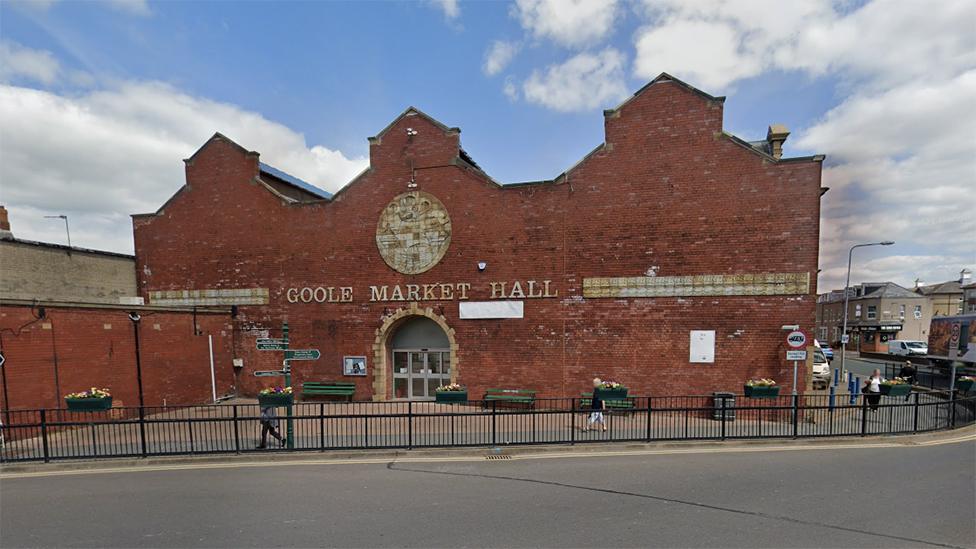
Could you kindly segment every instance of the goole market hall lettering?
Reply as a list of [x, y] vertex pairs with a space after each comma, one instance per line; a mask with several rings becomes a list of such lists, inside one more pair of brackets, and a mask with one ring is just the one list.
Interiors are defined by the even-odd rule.
[[[374, 302], [461, 300], [468, 300], [473, 294], [476, 299], [530, 299], [558, 297], [558, 291], [553, 286], [551, 280], [526, 280], [528, 281], [490, 282], [484, 286], [473, 288], [471, 283], [446, 283], [387, 285], [369, 285], [368, 290], [368, 302]], [[287, 288], [284, 295], [289, 303], [348, 303], [354, 301], [354, 288], [349, 286], [308, 286]]]

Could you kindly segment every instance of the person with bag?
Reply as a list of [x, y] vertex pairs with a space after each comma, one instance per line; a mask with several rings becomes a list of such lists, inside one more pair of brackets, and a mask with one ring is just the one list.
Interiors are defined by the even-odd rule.
[[875, 369], [870, 377], [866, 381], [863, 391], [872, 412], [876, 412], [878, 409], [881, 395], [880, 390], [880, 385], [883, 379], [879, 369]]
[[282, 447], [285, 446], [286, 440], [280, 433], [278, 426], [278, 422], [274, 406], [262, 406], [260, 413], [261, 435], [260, 444], [255, 448], [260, 449], [267, 448], [267, 437], [269, 433], [276, 439], [277, 439]]

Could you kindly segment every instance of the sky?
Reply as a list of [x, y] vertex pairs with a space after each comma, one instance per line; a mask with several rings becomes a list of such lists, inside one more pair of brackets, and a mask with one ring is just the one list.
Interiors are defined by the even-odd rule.
[[963, 268], [976, 269], [976, 1], [850, 0], [565, 0], [365, 2], [232, 2], [5, 0], [0, 1], [0, 202], [8, 208], [13, 233], [20, 238], [65, 244], [64, 221], [44, 216], [68, 215], [72, 245], [128, 253], [133, 250], [130, 214], [156, 211], [184, 182], [183, 162], [216, 131], [261, 154], [261, 160], [334, 193], [368, 165], [368, 140], [411, 105], [448, 125], [461, 127], [463, 148], [496, 180], [507, 183], [552, 179], [603, 141], [603, 109], [612, 108], [663, 71], [711, 94], [726, 96], [724, 129], [748, 140], [764, 139], [768, 125], [781, 122], [791, 130], [784, 156], [825, 155], [821, 228], [819, 291], [843, 287], [851, 245], [892, 239], [896, 245], [856, 250], [851, 281], [938, 282], [956, 279]]

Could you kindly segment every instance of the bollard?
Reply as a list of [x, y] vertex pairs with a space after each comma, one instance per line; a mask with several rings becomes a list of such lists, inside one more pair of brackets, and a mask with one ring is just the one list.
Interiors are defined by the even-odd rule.
[[829, 410], [832, 412], [835, 406], [836, 388], [834, 385], [829, 388]]
[[840, 369], [835, 367], [834, 371], [833, 382], [834, 387], [838, 386], [839, 382], [840, 374]]
[[851, 396], [850, 397], [850, 404], [852, 405], [856, 403], [856, 399], [860, 392], [860, 377], [854, 377], [852, 384], [852, 388], [850, 392]]

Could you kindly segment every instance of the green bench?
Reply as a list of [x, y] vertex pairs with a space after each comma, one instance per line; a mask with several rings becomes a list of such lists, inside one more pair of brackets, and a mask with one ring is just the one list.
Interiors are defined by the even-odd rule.
[[489, 402], [496, 402], [504, 404], [523, 405], [527, 407], [534, 407], [537, 391], [533, 390], [519, 389], [510, 389], [492, 388], [487, 390], [484, 396], [485, 406], [487, 407]]
[[355, 383], [351, 382], [322, 382], [306, 381], [302, 383], [302, 398], [310, 396], [344, 397], [351, 402], [355, 391]]
[[[611, 411], [632, 411], [635, 407], [634, 397], [627, 397], [629, 398], [622, 399], [604, 400], [606, 410]], [[592, 405], [593, 392], [585, 392], [581, 394], [580, 405], [581, 409], [589, 409]]]

